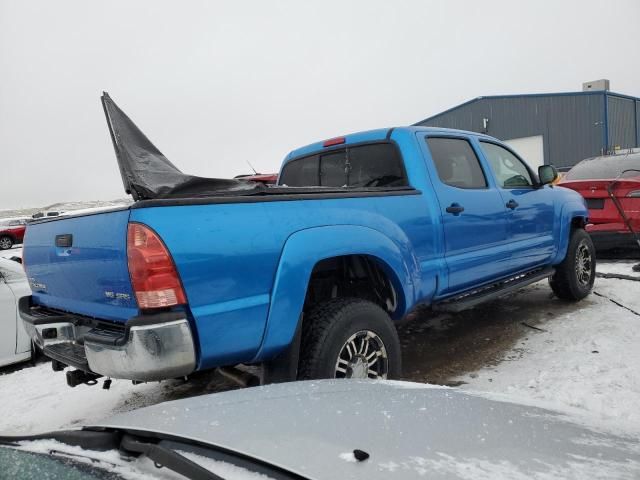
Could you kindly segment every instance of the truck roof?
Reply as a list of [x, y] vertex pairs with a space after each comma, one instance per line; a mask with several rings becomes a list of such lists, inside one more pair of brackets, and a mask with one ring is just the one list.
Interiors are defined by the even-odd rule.
[[283, 163], [286, 163], [292, 159], [311, 154], [315, 152], [321, 151], [326, 147], [325, 142], [333, 140], [345, 139], [338, 144], [350, 145], [358, 143], [382, 141], [389, 139], [394, 131], [422, 132], [429, 133], [454, 134], [461, 134], [469, 136], [474, 136], [482, 138], [492, 139], [493, 137], [479, 133], [461, 130], [445, 128], [420, 126], [402, 126], [400, 127], [391, 127], [357, 132], [320, 141], [292, 150], [286, 157]]

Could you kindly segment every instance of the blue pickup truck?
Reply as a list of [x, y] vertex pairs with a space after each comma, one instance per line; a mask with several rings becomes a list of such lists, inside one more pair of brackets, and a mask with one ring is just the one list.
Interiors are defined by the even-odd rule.
[[53, 361], [53, 370], [67, 369], [68, 384], [93, 383], [100, 377], [148, 381], [185, 377], [197, 371], [242, 364], [262, 366], [262, 382], [331, 377], [384, 378], [401, 375], [401, 352], [395, 325], [419, 306], [454, 313], [519, 289], [547, 277], [556, 296], [574, 302], [590, 293], [595, 277], [595, 249], [584, 230], [588, 211], [578, 193], [551, 184], [557, 174], [552, 166], [541, 166], [536, 174], [510, 148], [492, 137], [470, 132], [424, 127], [385, 128], [338, 137], [294, 150], [285, 157], [276, 186], [243, 181], [209, 179], [184, 174], [166, 158], [105, 93], [102, 99], [124, 186], [135, 201], [127, 207], [34, 221], [27, 230], [23, 257], [33, 295], [20, 299], [19, 312], [31, 337]]

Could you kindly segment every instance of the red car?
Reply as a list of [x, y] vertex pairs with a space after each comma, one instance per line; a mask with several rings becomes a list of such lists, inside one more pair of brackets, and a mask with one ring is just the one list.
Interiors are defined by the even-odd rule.
[[247, 180], [262, 183], [268, 185], [272, 185], [276, 183], [278, 178], [278, 173], [271, 173], [269, 174], [263, 174], [243, 175], [239, 175], [234, 178], [238, 179]]
[[563, 178], [559, 185], [579, 192], [586, 200], [589, 211], [589, 223], [587, 228], [597, 249], [602, 250], [640, 248], [638, 241], [640, 233], [640, 150], [631, 152], [590, 158], [582, 161], [572, 168]]
[[26, 219], [5, 219], [0, 221], [0, 250], [5, 250], [10, 248], [15, 244], [22, 243], [26, 228]]

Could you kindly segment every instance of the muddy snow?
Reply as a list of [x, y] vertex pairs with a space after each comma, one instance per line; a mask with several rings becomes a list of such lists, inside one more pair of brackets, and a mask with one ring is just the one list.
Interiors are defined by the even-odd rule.
[[[629, 434], [640, 434], [640, 347], [640, 281], [597, 278], [594, 293], [578, 304], [567, 304], [552, 297], [546, 281], [525, 288], [516, 294], [460, 314], [430, 318], [426, 316], [400, 328], [400, 337], [403, 345], [405, 380], [455, 385], [459, 388], [521, 403], [550, 408], [564, 413], [577, 421], [603, 430]], [[0, 370], [0, 402], [3, 414], [0, 418], [0, 432], [7, 434], [34, 433], [95, 423], [115, 413], [127, 411], [169, 400], [237, 388], [215, 372], [200, 373], [190, 382], [171, 381], [138, 385], [123, 381], [114, 381], [110, 390], [103, 390], [100, 385], [68, 388], [63, 373], [53, 373], [49, 363], [40, 361], [36, 366], [24, 365]], [[636, 275], [631, 270], [632, 262], [600, 262], [598, 271]]]
[[479, 390], [501, 395], [509, 400], [548, 408], [566, 413], [583, 422], [609, 430], [634, 434], [640, 433], [640, 330], [640, 282], [597, 278], [593, 295], [576, 305], [573, 311], [545, 319], [510, 351], [500, 363], [460, 377], [466, 384], [461, 387], [467, 390]]

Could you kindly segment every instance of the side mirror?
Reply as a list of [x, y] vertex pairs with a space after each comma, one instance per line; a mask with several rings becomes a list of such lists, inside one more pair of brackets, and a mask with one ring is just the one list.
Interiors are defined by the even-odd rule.
[[556, 168], [552, 165], [543, 165], [538, 168], [538, 174], [541, 185], [552, 184], [558, 177], [558, 172]]

